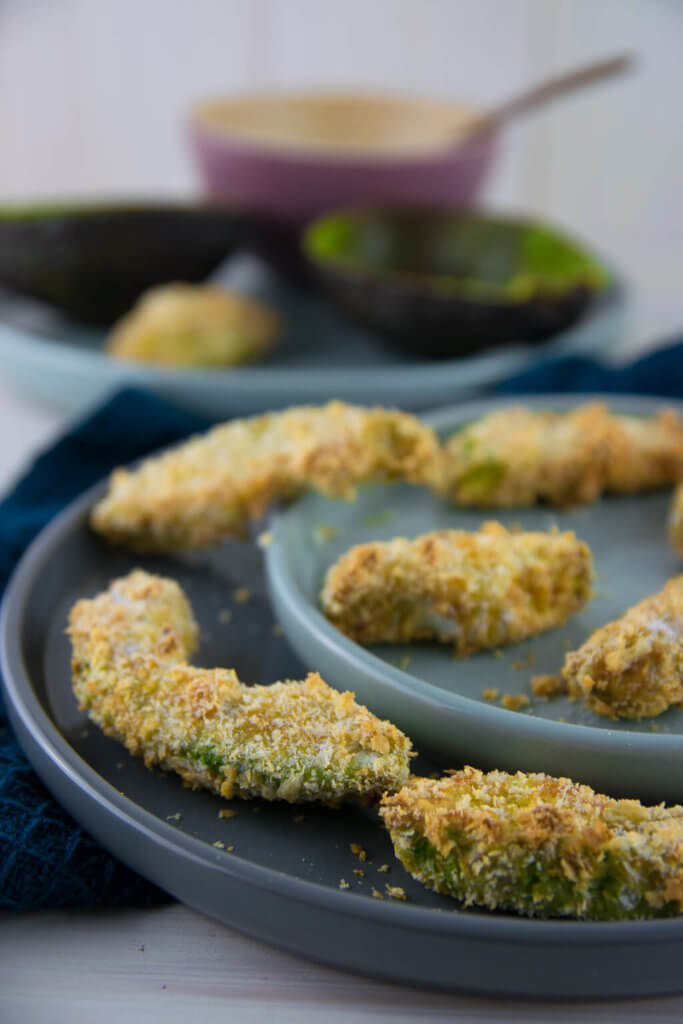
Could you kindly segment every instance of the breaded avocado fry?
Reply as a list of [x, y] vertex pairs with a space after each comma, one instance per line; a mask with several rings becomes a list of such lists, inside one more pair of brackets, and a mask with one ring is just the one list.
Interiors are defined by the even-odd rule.
[[429, 638], [454, 645], [460, 655], [516, 642], [566, 622], [592, 595], [593, 570], [592, 553], [573, 533], [509, 532], [498, 522], [489, 522], [476, 532], [445, 530], [424, 534], [412, 540], [403, 538], [354, 546], [328, 570], [321, 597], [326, 616], [345, 634], [360, 644], [398, 643]]
[[346, 798], [370, 799], [404, 784], [409, 774], [410, 741], [391, 723], [381, 720], [355, 702], [352, 693], [333, 690], [314, 672], [303, 682], [279, 682], [267, 687], [242, 685], [233, 670], [195, 668], [186, 662], [196, 644], [198, 629], [181, 588], [173, 581], [136, 570], [91, 600], [80, 600], [71, 611], [69, 628], [73, 649], [72, 669], [74, 691], [82, 707], [107, 735], [122, 741], [131, 753], [144, 758], [146, 765], [177, 771], [191, 786], [207, 788], [223, 796], [299, 802], [319, 800], [334, 804]]
[[593, 502], [604, 492], [629, 493], [674, 483], [683, 477], [683, 420], [670, 410], [663, 410], [656, 417], [646, 418], [611, 414], [603, 404], [591, 403], [565, 413], [531, 410], [524, 407], [507, 407], [467, 426], [450, 437], [445, 443], [444, 494], [456, 504], [498, 507], [530, 506], [541, 500], [561, 506]]
[[544, 775], [493, 771], [486, 773], [467, 767], [439, 780], [414, 778], [396, 794], [384, 797], [379, 811], [392, 837], [396, 855], [410, 874], [430, 888], [461, 900], [465, 905], [512, 911], [529, 916], [614, 920], [668, 917], [683, 911], [683, 807], [647, 807], [634, 800], [616, 800], [567, 779]]
[[281, 331], [280, 317], [264, 304], [246, 296], [214, 286], [174, 283], [151, 288], [141, 296], [132, 310], [114, 325], [106, 344], [108, 353], [113, 357], [166, 366], [203, 367], [226, 367], [256, 361], [271, 349]]
[[566, 654], [563, 671], [571, 698], [583, 700], [594, 711], [615, 719], [620, 717], [634, 719], [659, 715], [672, 705], [683, 701], [683, 575], [669, 581], [662, 591], [645, 599], [630, 609], [619, 619], [595, 631], [579, 649]]
[[91, 525], [108, 539], [141, 550], [179, 550], [212, 545], [228, 535], [244, 536], [249, 521], [261, 516], [272, 501], [291, 497], [309, 486], [330, 497], [354, 498], [354, 484], [370, 480], [403, 480], [435, 486], [442, 467], [440, 445], [433, 431], [410, 414], [379, 408], [367, 409], [334, 401], [322, 407], [300, 407], [223, 424], [159, 456], [145, 460], [137, 470], [118, 469], [113, 473], [107, 495], [94, 507]]
[[677, 487], [674, 493], [671, 504], [669, 514], [669, 538], [672, 545], [677, 552], [683, 556], [683, 484]]

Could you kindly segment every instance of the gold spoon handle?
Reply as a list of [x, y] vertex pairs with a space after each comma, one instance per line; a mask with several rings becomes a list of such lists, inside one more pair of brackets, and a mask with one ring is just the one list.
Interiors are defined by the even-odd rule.
[[468, 138], [488, 133], [515, 117], [528, 111], [539, 107], [573, 91], [625, 72], [632, 69], [635, 63], [634, 54], [625, 53], [611, 58], [592, 63], [576, 70], [558, 75], [538, 84], [503, 102], [466, 125], [464, 133]]

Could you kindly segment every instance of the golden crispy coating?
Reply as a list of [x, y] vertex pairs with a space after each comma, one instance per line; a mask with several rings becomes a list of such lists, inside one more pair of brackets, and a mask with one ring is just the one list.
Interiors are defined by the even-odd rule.
[[594, 501], [604, 492], [632, 493], [645, 489], [674, 483], [683, 477], [683, 422], [672, 410], [664, 410], [653, 418], [612, 415], [603, 404], [594, 403], [579, 407], [569, 412], [534, 411], [523, 407], [508, 407], [469, 425], [452, 436], [445, 445], [444, 493], [457, 504], [507, 507], [532, 505], [540, 500], [563, 506]]
[[671, 544], [678, 553], [683, 556], [683, 484], [676, 488], [671, 503], [669, 515], [669, 536]]
[[142, 550], [188, 549], [214, 544], [227, 535], [243, 536], [249, 521], [260, 516], [274, 499], [289, 498], [309, 486], [331, 497], [354, 498], [354, 484], [372, 479], [388, 480], [403, 479], [416, 483], [434, 484], [441, 470], [440, 448], [435, 433], [409, 414], [379, 408], [369, 409], [333, 402], [321, 407], [301, 407], [224, 424], [160, 456], [148, 459], [136, 470], [117, 469], [111, 477], [108, 494], [97, 504], [92, 515], [92, 526], [109, 539]]
[[178, 772], [192, 787], [205, 787], [225, 797], [257, 797], [298, 802], [317, 800], [334, 803], [348, 797], [371, 798], [400, 786], [409, 776], [410, 741], [391, 723], [380, 720], [353, 700], [353, 693], [334, 691], [314, 672], [303, 682], [279, 682], [267, 687], [242, 685], [233, 670], [195, 668], [186, 662], [197, 640], [197, 627], [181, 588], [173, 581], [137, 570], [111, 584], [108, 590], [91, 600], [80, 600], [71, 611], [69, 628], [73, 649], [73, 687], [81, 705], [106, 734], [123, 742], [131, 753], [143, 757], [148, 768], [155, 765]]
[[619, 619], [595, 631], [579, 649], [566, 655], [562, 671], [572, 699], [582, 698], [593, 711], [615, 719], [621, 717], [634, 719], [659, 715], [670, 706], [683, 701], [683, 575], [669, 581], [661, 592], [646, 598], [628, 611]]
[[515, 642], [566, 622], [591, 596], [593, 575], [592, 557], [589, 548], [572, 533], [508, 532], [500, 523], [488, 522], [477, 532], [446, 530], [425, 534], [413, 540], [401, 538], [356, 546], [346, 553], [328, 571], [321, 597], [326, 616], [346, 635], [361, 644], [407, 642], [425, 638], [453, 644], [460, 655]]
[[141, 296], [132, 310], [114, 325], [107, 341], [107, 350], [113, 357], [172, 366], [205, 367], [233, 366], [256, 360], [271, 349], [281, 329], [280, 317], [265, 305], [245, 296], [212, 286], [175, 283], [150, 289]]
[[555, 778], [540, 774], [483, 772], [467, 767], [440, 780], [413, 778], [398, 794], [385, 796], [379, 810], [391, 835], [396, 855], [410, 874], [430, 888], [474, 905], [538, 916], [572, 917], [600, 920], [673, 916], [683, 911], [683, 807], [647, 807], [634, 800], [615, 800], [564, 778]]

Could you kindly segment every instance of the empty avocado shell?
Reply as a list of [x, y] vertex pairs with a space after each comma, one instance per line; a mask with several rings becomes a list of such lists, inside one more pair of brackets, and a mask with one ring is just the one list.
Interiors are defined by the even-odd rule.
[[343, 313], [406, 348], [430, 356], [467, 355], [490, 346], [540, 341], [575, 322], [594, 295], [608, 287], [608, 273], [592, 255], [558, 232], [537, 222], [434, 209], [380, 209], [337, 212], [315, 220], [304, 233], [303, 248], [327, 294]]
[[0, 206], [0, 282], [23, 295], [45, 302], [71, 317], [87, 323], [110, 324], [130, 308], [142, 292], [154, 285], [176, 280], [201, 281], [231, 254], [244, 235], [247, 216], [221, 204], [162, 203], [64, 203]]

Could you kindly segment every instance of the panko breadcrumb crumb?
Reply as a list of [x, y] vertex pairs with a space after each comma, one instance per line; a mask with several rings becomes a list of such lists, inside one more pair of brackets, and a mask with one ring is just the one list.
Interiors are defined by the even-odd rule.
[[544, 917], [570, 917], [599, 920], [668, 917], [683, 911], [683, 807], [645, 806], [634, 800], [616, 800], [567, 779], [538, 774], [485, 772], [467, 767], [437, 781], [414, 777], [397, 794], [384, 796], [379, 812], [389, 830], [397, 856], [409, 873], [428, 887], [472, 905]]
[[319, 800], [333, 804], [350, 797], [369, 799], [399, 787], [409, 775], [410, 742], [393, 724], [379, 719], [354, 701], [352, 693], [333, 690], [314, 672], [303, 682], [281, 682], [266, 686], [245, 686], [232, 670], [195, 668], [186, 662], [197, 643], [198, 629], [185, 596], [176, 582], [136, 570], [93, 599], [79, 601], [70, 612], [69, 627], [73, 651], [72, 668], [74, 690], [81, 706], [107, 735], [122, 741], [132, 754], [143, 757], [147, 766], [174, 770], [193, 788], [205, 787], [229, 799], [258, 797], [296, 802]]
[[523, 694], [504, 694], [501, 698], [501, 706], [507, 710], [519, 711], [529, 706], [530, 702], [529, 697]]
[[593, 565], [590, 549], [572, 533], [509, 533], [500, 523], [488, 522], [478, 531], [443, 530], [425, 534], [413, 540], [401, 538], [355, 546], [343, 555], [327, 572], [320, 600], [327, 618], [350, 638], [361, 644], [400, 643], [431, 638], [453, 645], [459, 655], [514, 643], [565, 622], [592, 596]]
[[499, 691], [497, 688], [489, 687], [482, 690], [481, 694], [482, 698], [488, 701], [497, 701], [499, 696]]
[[582, 699], [591, 710], [610, 717], [636, 719], [658, 715], [683, 700], [683, 574], [670, 580], [662, 591], [648, 597], [630, 609], [619, 619], [595, 631], [579, 649], [566, 655], [562, 673], [572, 699]]
[[563, 677], [559, 674], [539, 674], [533, 676], [531, 680], [531, 688], [534, 695], [538, 697], [549, 699], [567, 692], [567, 684]]
[[538, 411], [519, 406], [506, 407], [470, 424], [453, 435], [446, 441], [443, 485], [445, 494], [457, 504], [496, 507], [530, 506], [541, 499], [562, 507], [595, 501], [603, 492], [632, 493], [649, 488], [672, 484], [683, 478], [683, 421], [673, 410], [662, 410], [657, 416], [649, 418], [611, 414], [604, 404], [590, 403], [566, 412]]
[[260, 517], [275, 499], [289, 499], [309, 487], [329, 497], [354, 499], [356, 484], [371, 480], [402, 480], [434, 487], [440, 482], [443, 463], [440, 445], [433, 430], [408, 413], [380, 408], [365, 408], [334, 401], [322, 407], [306, 406], [225, 423], [158, 456], [147, 459], [135, 470], [117, 469], [111, 477], [107, 494], [94, 508], [91, 518], [92, 527], [111, 541], [140, 550], [178, 550], [198, 548], [217, 543], [226, 536], [245, 536], [249, 522]]

